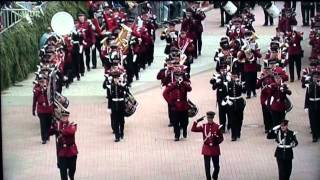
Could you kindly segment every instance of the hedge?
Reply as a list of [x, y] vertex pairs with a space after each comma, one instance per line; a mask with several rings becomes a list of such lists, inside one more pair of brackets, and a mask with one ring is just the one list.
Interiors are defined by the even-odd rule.
[[35, 71], [36, 67], [39, 63], [38, 53], [39, 49], [39, 40], [43, 33], [47, 31], [47, 28], [50, 24], [52, 16], [56, 13], [60, 11], [65, 11], [69, 13], [76, 19], [78, 13], [81, 12], [87, 14], [87, 9], [84, 1], [77, 2], [71, 1], [51, 1], [53, 2], [48, 2], [47, 7], [44, 11], [44, 15], [41, 15], [37, 17], [32, 17], [33, 24], [29, 24], [25, 19], [20, 22], [9, 29], [0, 35], [0, 55], [1, 91], [9, 87], [17, 82], [21, 81], [27, 78], [28, 74]]

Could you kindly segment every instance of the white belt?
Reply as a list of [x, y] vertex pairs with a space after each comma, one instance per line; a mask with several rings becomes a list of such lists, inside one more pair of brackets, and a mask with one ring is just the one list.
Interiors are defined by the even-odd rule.
[[78, 44], [80, 42], [78, 41], [73, 41], [73, 44]]
[[292, 148], [292, 146], [290, 145], [279, 145], [276, 147], [283, 148]]
[[241, 99], [242, 97], [243, 96], [239, 96], [237, 97], [229, 97], [229, 99], [234, 100]]
[[167, 43], [167, 46], [171, 45], [171, 43]]
[[310, 101], [320, 101], [320, 98], [309, 98]]
[[112, 98], [112, 101], [124, 101], [124, 98]]

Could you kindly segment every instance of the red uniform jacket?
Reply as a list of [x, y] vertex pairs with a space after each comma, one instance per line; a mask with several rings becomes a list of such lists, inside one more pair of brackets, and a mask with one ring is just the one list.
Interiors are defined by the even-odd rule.
[[37, 110], [37, 112], [38, 114], [43, 113], [47, 113], [52, 114], [53, 112], [53, 105], [49, 105], [48, 99], [47, 97], [47, 93], [46, 91], [42, 91], [41, 87], [37, 86], [35, 86], [33, 92], [33, 111]]
[[109, 15], [111, 14], [105, 13], [103, 15], [104, 20], [106, 24], [106, 30], [112, 32], [117, 28], [117, 24], [115, 20], [112, 16]]
[[163, 95], [168, 104], [172, 105], [172, 110], [175, 111], [186, 111], [189, 109], [189, 105], [187, 101], [187, 92], [190, 92], [192, 89], [189, 82], [187, 82], [183, 81], [178, 87], [177, 83], [170, 83], [166, 88], [163, 93]]
[[302, 50], [300, 42], [303, 40], [303, 37], [297, 33], [296, 34], [296, 35], [293, 39], [292, 35], [289, 39], [291, 39], [288, 44], [289, 44], [289, 46], [288, 51], [289, 55], [300, 55]]
[[261, 54], [257, 51], [253, 52], [253, 61], [249, 61], [249, 59], [248, 59], [243, 51], [242, 50], [239, 54], [238, 58], [239, 60], [244, 59], [245, 59], [244, 68], [244, 72], [257, 72], [257, 59], [260, 58], [261, 58]]
[[59, 124], [59, 126], [57, 123], [52, 126], [49, 132], [50, 134], [51, 135], [56, 134], [58, 135], [57, 140], [57, 155], [60, 157], [71, 157], [77, 155], [78, 153], [77, 145], [75, 143], [75, 133], [77, 130], [77, 125], [73, 123], [67, 122], [62, 122], [62, 120]]
[[286, 17], [281, 17], [280, 19], [279, 17], [278, 26], [278, 30], [281, 32], [285, 32], [283, 33], [290, 32], [292, 31], [292, 27], [293, 25], [297, 25], [297, 21], [295, 17], [288, 18]]
[[66, 44], [66, 45], [65, 60], [64, 58], [65, 62], [65, 64], [71, 64], [72, 62], [72, 58], [73, 44], [71, 42], [71, 37], [67, 36], [66, 37], [65, 35], [64, 40]]
[[78, 31], [82, 32], [83, 38], [84, 43], [83, 41], [84, 48], [88, 48], [89, 47], [93, 44], [95, 44], [95, 40], [96, 42], [94, 31], [89, 24], [89, 22], [87, 21], [83, 21], [85, 22], [81, 23], [78, 21], [77, 23], [76, 21], [76, 26]]
[[187, 33], [187, 37], [191, 39], [194, 39], [196, 37], [196, 33], [195, 29], [193, 29], [195, 26], [192, 20], [190, 19], [184, 19], [181, 24], [181, 31], [185, 31]]
[[271, 84], [275, 83], [275, 82], [272, 76], [270, 75], [264, 77], [263, 73], [261, 74], [262, 78], [259, 78], [257, 82], [256, 87], [257, 89], [261, 88], [261, 90], [260, 101], [261, 105], [268, 105], [270, 100], [270, 98], [272, 94]]
[[[274, 99], [271, 99], [271, 110], [273, 111], [282, 112], [286, 110], [286, 107], [284, 101], [286, 97], [287, 93], [289, 95], [291, 95], [291, 91], [287, 89], [286, 85], [284, 83], [283, 87], [282, 87], [278, 84], [275, 83], [271, 85], [271, 91], [272, 97], [270, 97]], [[281, 88], [285, 88], [282, 91]]]
[[187, 47], [184, 52], [187, 56], [192, 55], [195, 49], [194, 47], [193, 40], [189, 38], [186, 37], [184, 38], [179, 37], [178, 40], [178, 46], [180, 50], [182, 50], [188, 41], [188, 43]]
[[217, 124], [213, 122], [214, 123], [207, 123], [202, 126], [197, 126], [197, 122], [194, 122], [191, 131], [194, 132], [202, 132], [204, 141], [202, 149], [202, 154], [208, 156], [219, 156], [220, 154], [220, 149], [219, 144], [224, 140], [223, 135], [220, 130], [220, 126]]
[[310, 39], [309, 43], [312, 47], [311, 53], [311, 57], [309, 58], [313, 58], [317, 59], [317, 58], [320, 54], [320, 38], [313, 37], [311, 38]]

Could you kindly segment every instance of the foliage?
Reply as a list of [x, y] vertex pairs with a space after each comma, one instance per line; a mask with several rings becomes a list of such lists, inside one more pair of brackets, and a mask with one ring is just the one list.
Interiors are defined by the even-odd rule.
[[75, 19], [80, 11], [81, 12], [87, 14], [87, 10], [84, 1], [77, 2], [71, 1], [53, 1], [48, 3], [43, 15], [36, 17], [36, 16], [31, 18], [33, 23], [30, 24], [24, 19], [20, 22], [9, 29], [0, 35], [0, 71], [1, 75], [0, 79], [1, 85], [1, 91], [7, 88], [17, 82], [24, 80], [28, 75], [30, 73], [35, 71], [36, 67], [39, 63], [38, 52], [39, 54], [39, 41], [42, 34], [46, 32], [47, 28], [50, 24], [52, 16], [56, 13], [60, 11], [64, 11], [70, 13]]

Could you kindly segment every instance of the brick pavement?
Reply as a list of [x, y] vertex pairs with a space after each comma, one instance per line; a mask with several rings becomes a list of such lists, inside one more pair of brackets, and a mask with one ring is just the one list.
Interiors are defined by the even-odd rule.
[[[140, 81], [135, 82], [134, 89], [139, 105], [137, 112], [126, 121], [125, 139], [119, 143], [113, 143], [114, 136], [111, 132], [109, 114], [106, 110], [106, 103], [101, 85], [103, 80], [102, 69], [91, 71], [79, 82], [74, 83], [65, 93], [70, 99], [70, 105], [71, 119], [78, 123], [79, 132], [77, 133], [76, 140], [79, 147], [79, 152], [76, 179], [110, 180], [143, 179], [166, 179], [170, 180], [177, 179], [199, 180], [205, 178], [201, 153], [202, 135], [189, 132], [188, 139], [178, 142], [173, 142], [173, 130], [167, 127], [167, 106], [161, 95], [161, 90], [159, 84], [152, 75], [158, 71], [162, 64], [164, 43], [157, 41], [159, 49], [156, 53], [156, 62], [143, 73]], [[31, 116], [32, 84], [32, 78], [20, 83], [24, 87], [14, 87], [2, 93], [2, 112], [4, 172], [4, 177], [9, 180], [42, 179], [54, 180], [59, 178], [59, 172], [56, 166], [55, 146], [53, 138], [47, 145], [41, 145], [38, 119]], [[241, 140], [236, 142], [231, 142], [229, 134], [225, 134], [225, 141], [221, 144], [222, 149], [220, 179], [224, 180], [259, 179], [277, 179], [277, 165], [273, 156], [276, 145], [272, 140], [265, 139], [261, 112], [258, 98], [254, 98], [247, 101], [246, 111]], [[308, 125], [307, 115], [303, 110], [304, 91], [301, 87], [300, 82], [288, 83], [293, 92], [291, 97], [294, 107], [287, 117], [290, 121], [290, 127], [298, 132], [299, 145], [294, 151], [294, 155], [292, 179], [297, 180], [303, 179], [316, 180], [320, 177], [320, 151], [319, 143], [312, 143]], [[191, 79], [193, 90], [189, 95], [190, 99], [200, 108], [198, 118], [208, 110], [215, 110], [215, 92], [211, 90], [209, 82], [213, 67], [212, 56], [221, 35], [225, 34], [225, 28], [218, 28], [219, 18], [210, 18], [216, 16], [220, 16], [219, 10], [208, 11], [208, 18], [205, 22], [204, 45], [203, 54], [193, 65], [193, 75]], [[262, 10], [256, 7], [255, 12], [257, 20], [255, 26], [262, 45], [269, 43], [270, 33], [274, 34], [274, 27], [261, 27], [263, 15], [257, 13]], [[308, 56], [310, 52], [306, 42], [304, 42], [305, 55]], [[300, 25], [300, 9], [298, 4], [297, 12], [298, 16], [298, 22]], [[152, 84], [147, 91], [142, 92], [146, 84]], [[297, 26], [297, 29], [307, 32], [308, 28]]]

